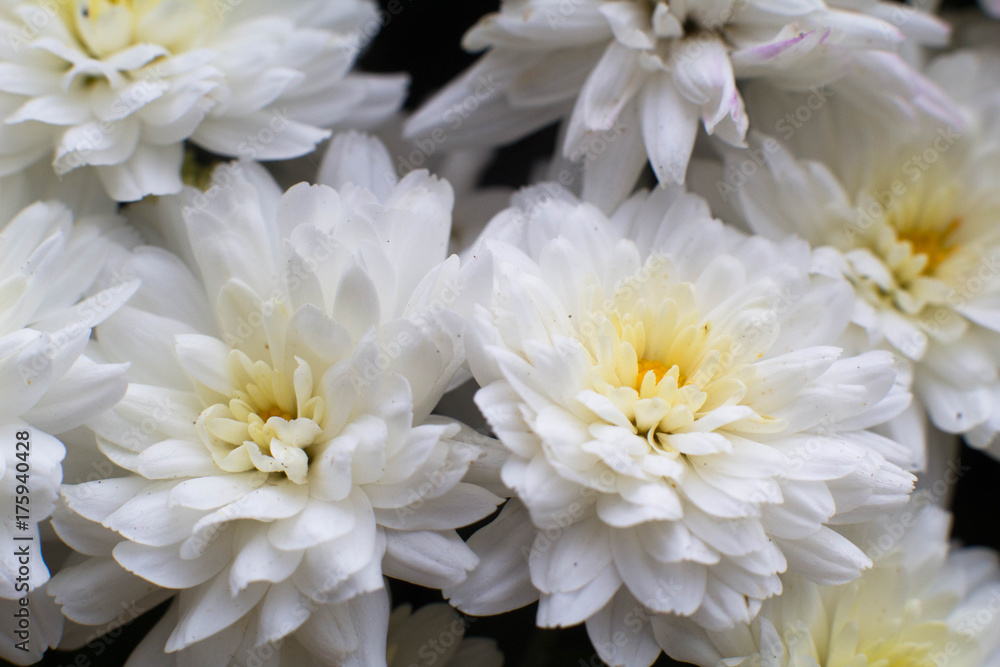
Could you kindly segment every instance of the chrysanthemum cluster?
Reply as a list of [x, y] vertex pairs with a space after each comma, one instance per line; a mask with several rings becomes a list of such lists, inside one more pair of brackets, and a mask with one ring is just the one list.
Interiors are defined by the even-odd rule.
[[[2, 659], [22, 666], [54, 659], [79, 664], [248, 667], [464, 665], [582, 664], [646, 667], [672, 658], [705, 667], [981, 667], [1000, 661], [1000, 566], [992, 549], [951, 545], [950, 499], [969, 468], [958, 465], [957, 437], [1000, 458], [1000, 26], [983, 13], [868, 0], [506, 0], [467, 31], [463, 48], [486, 53], [451, 83], [402, 111], [409, 75], [383, 72], [401, 46], [374, 36], [390, 22], [403, 31], [416, 6], [363, 0], [0, 0], [0, 634]], [[505, 172], [493, 149], [548, 127], [550, 154]], [[533, 628], [584, 627], [591, 646], [562, 646]], [[119, 656], [107, 648], [123, 633], [135, 639]]]

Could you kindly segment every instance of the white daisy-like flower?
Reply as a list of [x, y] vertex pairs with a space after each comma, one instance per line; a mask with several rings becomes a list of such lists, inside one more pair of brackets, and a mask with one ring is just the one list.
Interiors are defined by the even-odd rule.
[[945, 510], [919, 502], [923, 497], [916, 495], [908, 507], [872, 524], [857, 535], [873, 549], [874, 566], [857, 581], [837, 586], [821, 586], [794, 576], [786, 577], [783, 595], [765, 602], [755, 622], [720, 632], [708, 632], [683, 619], [655, 619], [656, 634], [664, 649], [676, 658], [704, 667], [765, 665], [769, 667], [827, 667], [888, 665], [970, 667], [994, 666], [1000, 658], [1000, 570], [995, 552], [986, 548], [948, 548], [950, 517]]
[[59, 534], [76, 549], [95, 558], [56, 576], [49, 587], [70, 620], [89, 625], [108, 623], [125, 599], [147, 607], [180, 591], [144, 648], [164, 664], [243, 664], [264, 652], [280, 652], [288, 664], [367, 664], [365, 656], [384, 654], [389, 610], [383, 575], [437, 588], [462, 581], [478, 560], [453, 530], [492, 513], [501, 499], [462, 478], [481, 452], [468, 428], [429, 414], [465, 359], [458, 328], [446, 326], [441, 314], [463, 291], [457, 256], [446, 259], [452, 201], [450, 185], [417, 171], [397, 183], [387, 152], [377, 142], [355, 134], [336, 138], [329, 168], [338, 189], [302, 184], [283, 194], [259, 164], [220, 165], [207, 192], [193, 190], [146, 205], [161, 216], [159, 232], [173, 245], [186, 244], [190, 264], [157, 247], [139, 248], [124, 264], [144, 279], [134, 301], [98, 329], [100, 348], [109, 359], [132, 359], [128, 394], [111, 414], [91, 422], [103, 452], [131, 475], [63, 488], [70, 513], [53, 521]]
[[[122, 224], [113, 218], [94, 216], [75, 221], [65, 205], [53, 201], [33, 203], [0, 227], [0, 441], [4, 442], [0, 462], [0, 599], [0, 608], [8, 622], [3, 625], [4, 640], [0, 655], [21, 665], [37, 661], [47, 647], [58, 642], [62, 624], [57, 615], [50, 614], [44, 594], [34, 594], [49, 580], [49, 570], [43, 558], [39, 524], [51, 516], [61, 481], [65, 448], [58, 436], [113, 406], [126, 393], [125, 365], [96, 363], [84, 354], [93, 328], [115, 311], [134, 291], [137, 283], [119, 276], [115, 285], [95, 295], [90, 291]], [[14, 201], [19, 200], [6, 181], [0, 189]]]
[[473, 619], [463, 619], [450, 605], [439, 603], [425, 605], [413, 613], [411, 604], [404, 604], [395, 608], [390, 617], [387, 642], [387, 667], [411, 667], [415, 665], [436, 665], [458, 667], [503, 667], [503, 656], [492, 639], [465, 637], [465, 633]]
[[660, 183], [683, 183], [699, 125], [728, 144], [742, 146], [749, 122], [736, 80], [761, 80], [785, 90], [809, 90], [829, 84], [867, 110], [894, 114], [920, 107], [946, 116], [952, 113], [940, 93], [892, 51], [907, 37], [921, 44], [942, 45], [949, 34], [945, 23], [929, 15], [884, 2], [824, 2], [820, 0], [785, 0], [781, 2], [688, 0], [668, 3], [664, 0], [504, 0], [498, 13], [486, 16], [464, 37], [465, 48], [491, 50], [474, 66], [419, 110], [408, 124], [408, 133], [425, 141], [447, 141], [449, 146], [507, 143], [559, 118], [567, 119], [560, 145], [564, 157], [584, 163], [583, 198], [609, 211], [630, 192], [648, 159]]
[[905, 502], [914, 478], [902, 469], [908, 449], [866, 430], [902, 411], [911, 397], [894, 391], [890, 353], [877, 352], [846, 358], [831, 344], [848, 322], [852, 294], [844, 281], [807, 278], [809, 248], [800, 240], [780, 244], [746, 236], [711, 219], [704, 201], [673, 186], [634, 196], [609, 220], [597, 208], [564, 198], [536, 201], [528, 191], [519, 204], [491, 221], [478, 255], [488, 250], [495, 266], [494, 298], [470, 322], [469, 363], [481, 388], [475, 401], [510, 454], [501, 478], [516, 494], [496, 521], [469, 538], [482, 563], [466, 582], [444, 590], [454, 605], [470, 614], [497, 613], [539, 599], [538, 624], [563, 627], [585, 621], [595, 649], [609, 664], [650, 665], [660, 652], [648, 624], [650, 614], [676, 612], [707, 628], [720, 629], [751, 620], [763, 600], [781, 592], [778, 574], [787, 570], [822, 583], [849, 581], [870, 563], [862, 551], [827, 525], [858, 521]]
[[7, 37], [0, 49], [0, 108], [5, 122], [0, 127], [0, 176], [13, 173], [41, 159], [49, 158], [57, 175], [85, 166], [95, 167], [110, 196], [119, 201], [134, 201], [148, 194], [174, 194], [181, 189], [180, 171], [185, 140], [222, 155], [261, 160], [287, 159], [308, 153], [328, 135], [327, 126], [368, 127], [393, 113], [403, 101], [406, 77], [350, 74], [360, 46], [378, 25], [374, 3], [367, 0], [286, 0], [278, 3], [255, 0], [151, 0], [143, 2], [107, 0], [3, 0], [0, 4], [0, 28]]
[[[950, 433], [962, 433], [973, 446], [988, 447], [1000, 429], [1000, 196], [994, 178], [1000, 159], [1000, 125], [996, 120], [1000, 99], [1000, 52], [958, 52], [933, 62], [928, 74], [957, 98], [965, 117], [964, 132], [943, 124], [907, 127], [905, 133], [885, 133], [866, 126], [840, 106], [818, 112], [809, 129], [791, 136], [791, 145], [817, 161], [796, 158], [773, 138], [763, 138], [755, 147], [763, 166], [739, 171], [749, 163], [745, 155], [732, 156], [722, 187], [754, 231], [776, 239], [798, 234], [816, 248], [814, 271], [845, 276], [854, 284], [857, 299], [852, 317], [865, 347], [886, 346], [914, 364], [914, 392], [936, 427]], [[855, 131], [847, 136], [830, 128], [853, 123]]]

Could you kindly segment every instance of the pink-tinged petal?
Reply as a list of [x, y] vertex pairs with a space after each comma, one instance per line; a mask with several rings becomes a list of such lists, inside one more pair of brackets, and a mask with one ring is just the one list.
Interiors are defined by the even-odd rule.
[[759, 76], [772, 70], [790, 67], [798, 60], [810, 52], [829, 37], [829, 31], [814, 30], [803, 32], [792, 31], [788, 25], [772, 42], [734, 51], [730, 56], [733, 69], [737, 77]]
[[743, 146], [748, 123], [742, 99], [736, 87], [731, 63], [725, 46], [718, 38], [701, 42], [697, 57], [685, 57], [687, 49], [678, 47], [673, 56], [673, 81], [677, 91], [689, 101], [700, 106], [705, 129], [710, 134], [717, 134], [729, 144]]
[[829, 34], [829, 44], [835, 44], [838, 49], [846, 49], [868, 51], [880, 50], [892, 51], [905, 41], [905, 37], [896, 21], [888, 21], [858, 12], [833, 9], [823, 13], [821, 20], [815, 22], [816, 28]]

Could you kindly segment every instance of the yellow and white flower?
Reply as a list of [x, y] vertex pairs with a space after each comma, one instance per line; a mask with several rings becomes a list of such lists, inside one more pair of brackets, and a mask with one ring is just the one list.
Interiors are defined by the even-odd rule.
[[0, 51], [0, 176], [13, 173], [39, 160], [50, 159], [57, 175], [88, 165], [95, 168], [112, 198], [123, 201], [179, 192], [184, 140], [222, 155], [261, 160], [285, 159], [306, 154], [329, 135], [328, 126], [366, 127], [392, 114], [403, 100], [406, 77], [350, 74], [351, 67], [376, 21], [374, 4], [366, 0], [289, 0], [278, 3], [242, 0], [5, 0], [0, 3], [0, 29], [6, 37]]
[[487, 439], [453, 421], [429, 415], [465, 359], [459, 334], [440, 315], [462, 290], [457, 256], [446, 260], [452, 201], [450, 185], [417, 171], [397, 183], [387, 152], [375, 140], [344, 134], [333, 141], [332, 187], [300, 185], [283, 194], [259, 165], [241, 163], [216, 167], [211, 188], [153, 202], [136, 213], [137, 224], [147, 230], [158, 216], [158, 233], [191, 262], [156, 247], [138, 248], [124, 263], [144, 279], [135, 301], [99, 328], [100, 348], [107, 359], [131, 359], [129, 392], [113, 413], [91, 422], [103, 453], [130, 475], [64, 488], [68, 511], [54, 521], [58, 532], [74, 548], [95, 558], [58, 574], [50, 588], [70, 620], [89, 625], [107, 624], [123, 599], [143, 608], [180, 593], [142, 650], [172, 664], [221, 664], [214, 657], [221, 649], [238, 665], [263, 652], [287, 652], [292, 665], [340, 663], [374, 651], [372, 640], [384, 643], [389, 607], [383, 574], [434, 588], [462, 581], [477, 559], [453, 530], [492, 513], [501, 499], [479, 486], [462, 481]]
[[424, 105], [408, 122], [407, 132], [428, 142], [446, 135], [449, 146], [498, 145], [517, 139], [558, 119], [565, 121], [559, 146], [564, 157], [584, 166], [582, 197], [609, 212], [630, 193], [648, 160], [660, 183], [683, 183], [699, 126], [730, 145], [742, 146], [750, 122], [736, 81], [763, 81], [773, 90], [807, 90], [829, 85], [867, 111], [897, 119], [920, 107], [948, 118], [955, 115], [944, 96], [893, 52], [902, 43], [940, 46], [947, 41], [948, 26], [928, 14], [886, 2], [863, 1], [784, 0], [780, 2], [685, 0], [503, 0], [499, 12], [486, 16], [465, 35], [464, 46], [471, 51], [489, 49], [479, 62]]
[[982, 548], [951, 548], [947, 545], [951, 519], [945, 510], [912, 502], [904, 510], [889, 515], [858, 532], [857, 538], [874, 548], [874, 566], [856, 581], [838, 586], [821, 586], [792, 575], [786, 578], [783, 596], [766, 601], [754, 622], [721, 632], [708, 632], [683, 619], [655, 618], [656, 635], [666, 651], [676, 658], [703, 667], [766, 665], [770, 667], [831, 667], [892, 665], [972, 667], [995, 664], [1000, 657], [1000, 573], [995, 552]]
[[634, 196], [610, 218], [566, 195], [538, 200], [549, 188], [521, 193], [519, 204], [493, 219], [476, 254], [495, 265], [492, 300], [478, 308], [470, 325], [469, 362], [480, 388], [475, 401], [510, 454], [501, 476], [516, 496], [494, 522], [469, 539], [482, 564], [464, 583], [444, 589], [453, 604], [469, 614], [497, 613], [539, 599], [538, 623], [543, 626], [565, 626], [585, 622], [596, 650], [609, 664], [650, 665], [660, 652], [648, 623], [650, 615], [676, 613], [712, 630], [751, 620], [764, 600], [782, 591], [779, 574], [787, 570], [824, 584], [850, 581], [870, 562], [860, 549], [828, 526], [864, 520], [905, 502], [914, 478], [900, 467], [908, 463], [906, 448], [868, 430], [904, 410], [910, 395], [895, 389], [891, 356], [883, 351], [848, 357], [832, 344], [848, 322], [852, 293], [844, 281], [808, 277], [808, 246], [799, 240], [778, 244], [746, 236], [711, 219], [704, 201], [670, 186]]
[[[817, 113], [809, 128], [791, 137], [790, 146], [800, 152], [800, 159], [770, 138], [764, 166], [751, 174], [731, 198], [753, 231], [776, 239], [795, 234], [817, 247], [813, 269], [821, 273], [844, 276], [855, 286], [854, 337], [862, 347], [885, 346], [913, 365], [914, 393], [936, 427], [950, 433], [962, 433], [971, 444], [996, 451], [995, 436], [1000, 430], [1000, 200], [994, 177], [1000, 160], [1000, 126], [996, 121], [999, 52], [963, 51], [937, 59], [928, 69], [928, 75], [955, 97], [963, 113], [965, 129], [931, 123], [907, 126], [891, 134], [867, 126], [835, 104]], [[733, 174], [746, 158], [734, 154], [728, 167]]]

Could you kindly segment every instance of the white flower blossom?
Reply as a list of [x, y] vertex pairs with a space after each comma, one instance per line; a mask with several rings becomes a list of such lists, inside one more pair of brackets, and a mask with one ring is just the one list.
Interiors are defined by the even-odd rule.
[[948, 537], [951, 521], [947, 512], [925, 502], [925, 497], [915, 494], [909, 506], [863, 528], [856, 536], [873, 550], [874, 567], [856, 581], [838, 586], [821, 586], [794, 576], [786, 577], [784, 594], [765, 602], [755, 622], [720, 632], [708, 632], [682, 619], [654, 619], [657, 638], [673, 657], [704, 667], [766, 665], [770, 667], [823, 667], [894, 665], [972, 667], [996, 664], [1000, 656], [1000, 572], [995, 551], [973, 547], [949, 549]]
[[782, 592], [779, 574], [787, 570], [824, 584], [850, 581], [870, 562], [863, 552], [829, 526], [864, 520], [905, 502], [914, 478], [899, 466], [909, 463], [907, 448], [867, 430], [902, 411], [911, 397], [894, 388], [890, 354], [880, 351], [848, 357], [832, 344], [848, 322], [852, 292], [843, 280], [808, 279], [808, 246], [799, 240], [778, 244], [745, 236], [710, 219], [705, 202], [672, 187], [634, 196], [608, 220], [597, 208], [566, 196], [539, 199], [540, 189], [521, 194], [520, 204], [493, 218], [475, 255], [495, 265], [492, 300], [478, 308], [470, 325], [469, 362], [481, 387], [475, 401], [510, 454], [501, 478], [516, 494], [496, 521], [469, 539], [482, 564], [464, 583], [444, 589], [453, 604], [468, 614], [498, 613], [540, 597], [537, 621], [542, 626], [565, 626], [585, 622], [596, 651], [610, 664], [650, 665], [660, 652], [649, 626], [650, 615], [676, 613], [712, 630], [752, 620], [763, 600]]
[[147, 639], [139, 654], [158, 656], [158, 664], [228, 664], [246, 663], [266, 651], [292, 664], [369, 664], [370, 656], [384, 656], [389, 606], [382, 575], [436, 588], [462, 581], [478, 560], [453, 530], [492, 513], [500, 499], [480, 486], [462, 480], [487, 439], [452, 420], [429, 415], [465, 359], [459, 333], [441, 314], [464, 288], [456, 257], [445, 260], [453, 195], [448, 184], [417, 171], [398, 182], [384, 147], [356, 134], [336, 138], [326, 170], [336, 188], [303, 184], [283, 193], [259, 165], [239, 163], [217, 167], [206, 193], [193, 190], [140, 207], [139, 213], [160, 216], [158, 232], [174, 247], [186, 245], [190, 265], [159, 247], [138, 248], [124, 263], [144, 282], [134, 301], [98, 329], [100, 348], [109, 359], [131, 359], [129, 391], [114, 412], [90, 422], [105, 455], [130, 475], [63, 488], [69, 510], [53, 520], [61, 538], [93, 559], [59, 573], [49, 586], [69, 619], [91, 626], [109, 622], [123, 600], [138, 600], [142, 609], [174, 595], [171, 609]]
[[260, 160], [286, 159], [306, 154], [330, 134], [325, 126], [367, 127], [390, 115], [402, 104], [406, 77], [350, 74], [352, 66], [370, 26], [378, 26], [374, 4], [366, 0], [284, 0], [278, 3], [259, 0], [163, 0], [142, 2], [102, 0], [3, 0], [0, 4], [0, 32], [6, 35], [0, 48], [0, 175], [8, 175], [45, 158], [57, 174], [92, 165], [112, 198], [122, 201], [178, 192], [185, 139], [218, 154]]
[[[97, 363], [84, 354], [93, 329], [125, 302], [135, 290], [137, 283], [123, 278], [103, 292], [93, 293], [92, 288], [122, 224], [107, 216], [88, 216], [74, 222], [72, 211], [57, 201], [34, 203], [0, 226], [0, 440], [3, 444], [0, 463], [0, 609], [4, 615], [2, 657], [22, 665], [39, 660], [46, 647], [58, 643], [63, 623], [42, 591], [51, 574], [43, 556], [39, 526], [53, 511], [62, 477], [61, 465], [67, 451], [58, 436], [113, 406], [126, 393], [125, 365]], [[5, 207], [28, 198], [6, 179], [1, 188]], [[33, 620], [26, 631], [14, 616], [24, 606]]]
[[[955, 97], [963, 114], [964, 131], [946, 124], [909, 125], [891, 134], [868, 126], [842, 106], [818, 111], [809, 130], [793, 135], [789, 144], [804, 157], [798, 157], [771, 138], [761, 138], [754, 147], [767, 161], [747, 177], [722, 186], [754, 232], [776, 239], [798, 234], [816, 248], [813, 270], [821, 273], [844, 276], [855, 286], [856, 300], [852, 316], [861, 348], [886, 347], [914, 365], [913, 391], [935, 426], [947, 432], [964, 434], [970, 444], [998, 453], [995, 437], [1000, 430], [1000, 196], [994, 178], [1000, 159], [1000, 126], [997, 121], [1000, 51], [960, 51], [932, 62], [927, 74]], [[745, 156], [732, 155], [728, 174], [736, 174]]]
[[736, 80], [760, 80], [774, 89], [809, 90], [828, 85], [869, 111], [904, 118], [918, 108], [949, 117], [954, 113], [941, 93], [893, 51], [907, 38], [919, 44], [940, 46], [947, 40], [948, 26], [930, 15], [890, 3], [865, 0], [857, 2], [725, 0], [718, 2], [703, 0], [503, 0], [499, 12], [487, 16], [468, 32], [463, 43], [468, 50], [490, 49], [478, 63], [422, 107], [408, 123], [408, 132], [424, 141], [448, 141], [451, 146], [507, 143], [558, 119], [566, 120], [559, 143], [563, 156], [584, 165], [583, 198], [609, 211], [629, 194], [648, 159], [660, 183], [682, 183], [699, 127], [729, 144], [742, 147], [749, 121]]

